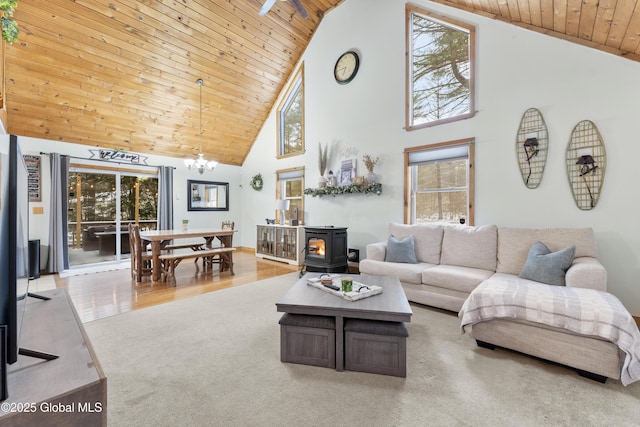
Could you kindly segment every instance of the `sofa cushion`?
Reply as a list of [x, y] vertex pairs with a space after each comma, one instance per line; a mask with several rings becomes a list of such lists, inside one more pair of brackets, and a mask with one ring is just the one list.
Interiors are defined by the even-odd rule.
[[389, 234], [401, 239], [410, 235], [414, 235], [415, 250], [417, 261], [433, 264], [438, 264], [440, 261], [440, 256], [443, 231], [443, 226], [439, 224], [420, 224], [410, 225], [395, 223], [390, 223], [389, 228]]
[[384, 261], [386, 254], [386, 246], [387, 242], [377, 242], [366, 245], [366, 258], [380, 261]]
[[303, 327], [335, 330], [335, 318], [327, 316], [310, 315], [286, 313], [279, 319], [279, 324], [284, 325]]
[[360, 261], [359, 268], [360, 273], [365, 274], [388, 276], [397, 277], [401, 282], [421, 284], [422, 270], [434, 267], [434, 264], [423, 263], [413, 264], [386, 262], [367, 259]]
[[444, 228], [444, 231], [440, 264], [451, 265], [488, 270], [495, 272], [496, 268], [497, 250], [497, 226], [493, 225], [474, 226], [448, 226]]
[[408, 263], [413, 264], [417, 263], [415, 251], [414, 238], [413, 234], [400, 240], [393, 235], [391, 235], [388, 240], [386, 250], [385, 261], [389, 262]]
[[531, 246], [537, 241], [542, 241], [553, 253], [570, 245], [576, 245], [575, 257], [592, 257], [597, 258], [597, 251], [594, 233], [591, 228], [547, 228], [535, 229], [500, 227], [498, 231], [497, 272], [518, 275], [526, 261]]
[[565, 286], [565, 274], [573, 262], [575, 251], [575, 246], [568, 247], [559, 251], [551, 252], [548, 247], [541, 242], [537, 241], [532, 246], [530, 250], [526, 261], [519, 275], [520, 278], [528, 279], [547, 284], [561, 286]]
[[450, 265], [445, 265], [441, 264], [432, 268], [427, 269], [422, 272], [422, 284], [436, 286], [442, 288], [465, 292], [469, 293], [482, 282], [493, 275], [494, 271]]
[[356, 332], [365, 334], [389, 336], [407, 337], [409, 336], [407, 328], [403, 322], [382, 321], [365, 319], [356, 319], [350, 318], [344, 320], [344, 332]]

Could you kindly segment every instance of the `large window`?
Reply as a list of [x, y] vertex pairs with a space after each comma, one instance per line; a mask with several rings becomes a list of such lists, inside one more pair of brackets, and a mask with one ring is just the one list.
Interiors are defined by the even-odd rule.
[[474, 113], [474, 27], [410, 7], [407, 7], [407, 94], [408, 98], [407, 121], [407, 129], [414, 129], [472, 117]]
[[304, 154], [304, 69], [302, 65], [295, 76], [282, 101], [279, 105], [277, 111], [278, 141], [278, 158]]
[[[304, 168], [295, 168], [277, 171], [277, 176], [276, 199], [282, 199], [289, 200], [289, 208], [285, 213], [285, 221], [290, 225], [292, 219], [297, 219], [300, 226], [304, 224]], [[276, 222], [280, 224], [280, 219], [281, 211], [276, 211]]]
[[102, 165], [97, 166], [89, 161], [71, 164], [69, 172], [68, 191], [68, 238], [70, 267], [106, 261], [115, 261], [129, 257], [128, 223], [137, 223], [144, 229], [157, 229], [158, 189], [158, 176], [154, 168], [142, 168], [138, 169], [118, 167], [111, 169]]
[[474, 221], [473, 214], [473, 164], [474, 146], [473, 139], [469, 139], [406, 149], [405, 154], [406, 173], [405, 196], [407, 209], [405, 213], [405, 221], [411, 224], [431, 222], [464, 223], [473, 225]]

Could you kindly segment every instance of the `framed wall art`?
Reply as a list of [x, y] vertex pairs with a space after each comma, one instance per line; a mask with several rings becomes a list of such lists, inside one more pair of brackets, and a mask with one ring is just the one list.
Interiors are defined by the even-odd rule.
[[587, 119], [578, 123], [573, 130], [566, 151], [566, 163], [568, 178], [576, 205], [580, 210], [591, 210], [597, 205], [603, 184], [606, 168], [606, 154], [604, 142], [598, 129], [594, 123]]
[[229, 184], [225, 182], [219, 182], [188, 180], [188, 211], [229, 211]]
[[548, 131], [543, 117], [540, 111], [535, 108], [530, 108], [524, 112], [521, 119], [516, 139], [516, 152], [520, 170], [524, 184], [528, 188], [533, 189], [538, 187], [542, 179], [547, 159], [548, 145]]
[[356, 159], [350, 159], [346, 160], [342, 160], [341, 165], [340, 172], [338, 177], [339, 185], [342, 186], [350, 185], [355, 179], [357, 175], [356, 163]]
[[28, 182], [29, 202], [41, 202], [41, 156], [23, 155], [24, 160], [26, 164], [28, 172]]

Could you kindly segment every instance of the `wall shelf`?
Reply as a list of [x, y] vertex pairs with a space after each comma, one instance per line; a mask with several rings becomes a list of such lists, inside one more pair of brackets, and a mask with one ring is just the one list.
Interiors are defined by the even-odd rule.
[[310, 195], [314, 197], [333, 196], [345, 194], [372, 194], [381, 195], [382, 189], [382, 184], [378, 183], [366, 184], [365, 185], [353, 184], [345, 186], [339, 186], [320, 188], [308, 188], [304, 190], [304, 195]]

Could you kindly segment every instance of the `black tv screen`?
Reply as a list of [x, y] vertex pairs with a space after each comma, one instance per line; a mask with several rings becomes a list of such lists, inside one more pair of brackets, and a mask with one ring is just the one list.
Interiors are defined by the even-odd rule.
[[1, 142], [0, 157], [0, 268], [0, 325], [7, 325], [7, 350], [6, 355], [8, 364], [17, 362], [19, 339], [29, 282], [28, 223], [29, 206], [28, 197], [28, 172], [16, 136], [10, 134], [9, 141]]

